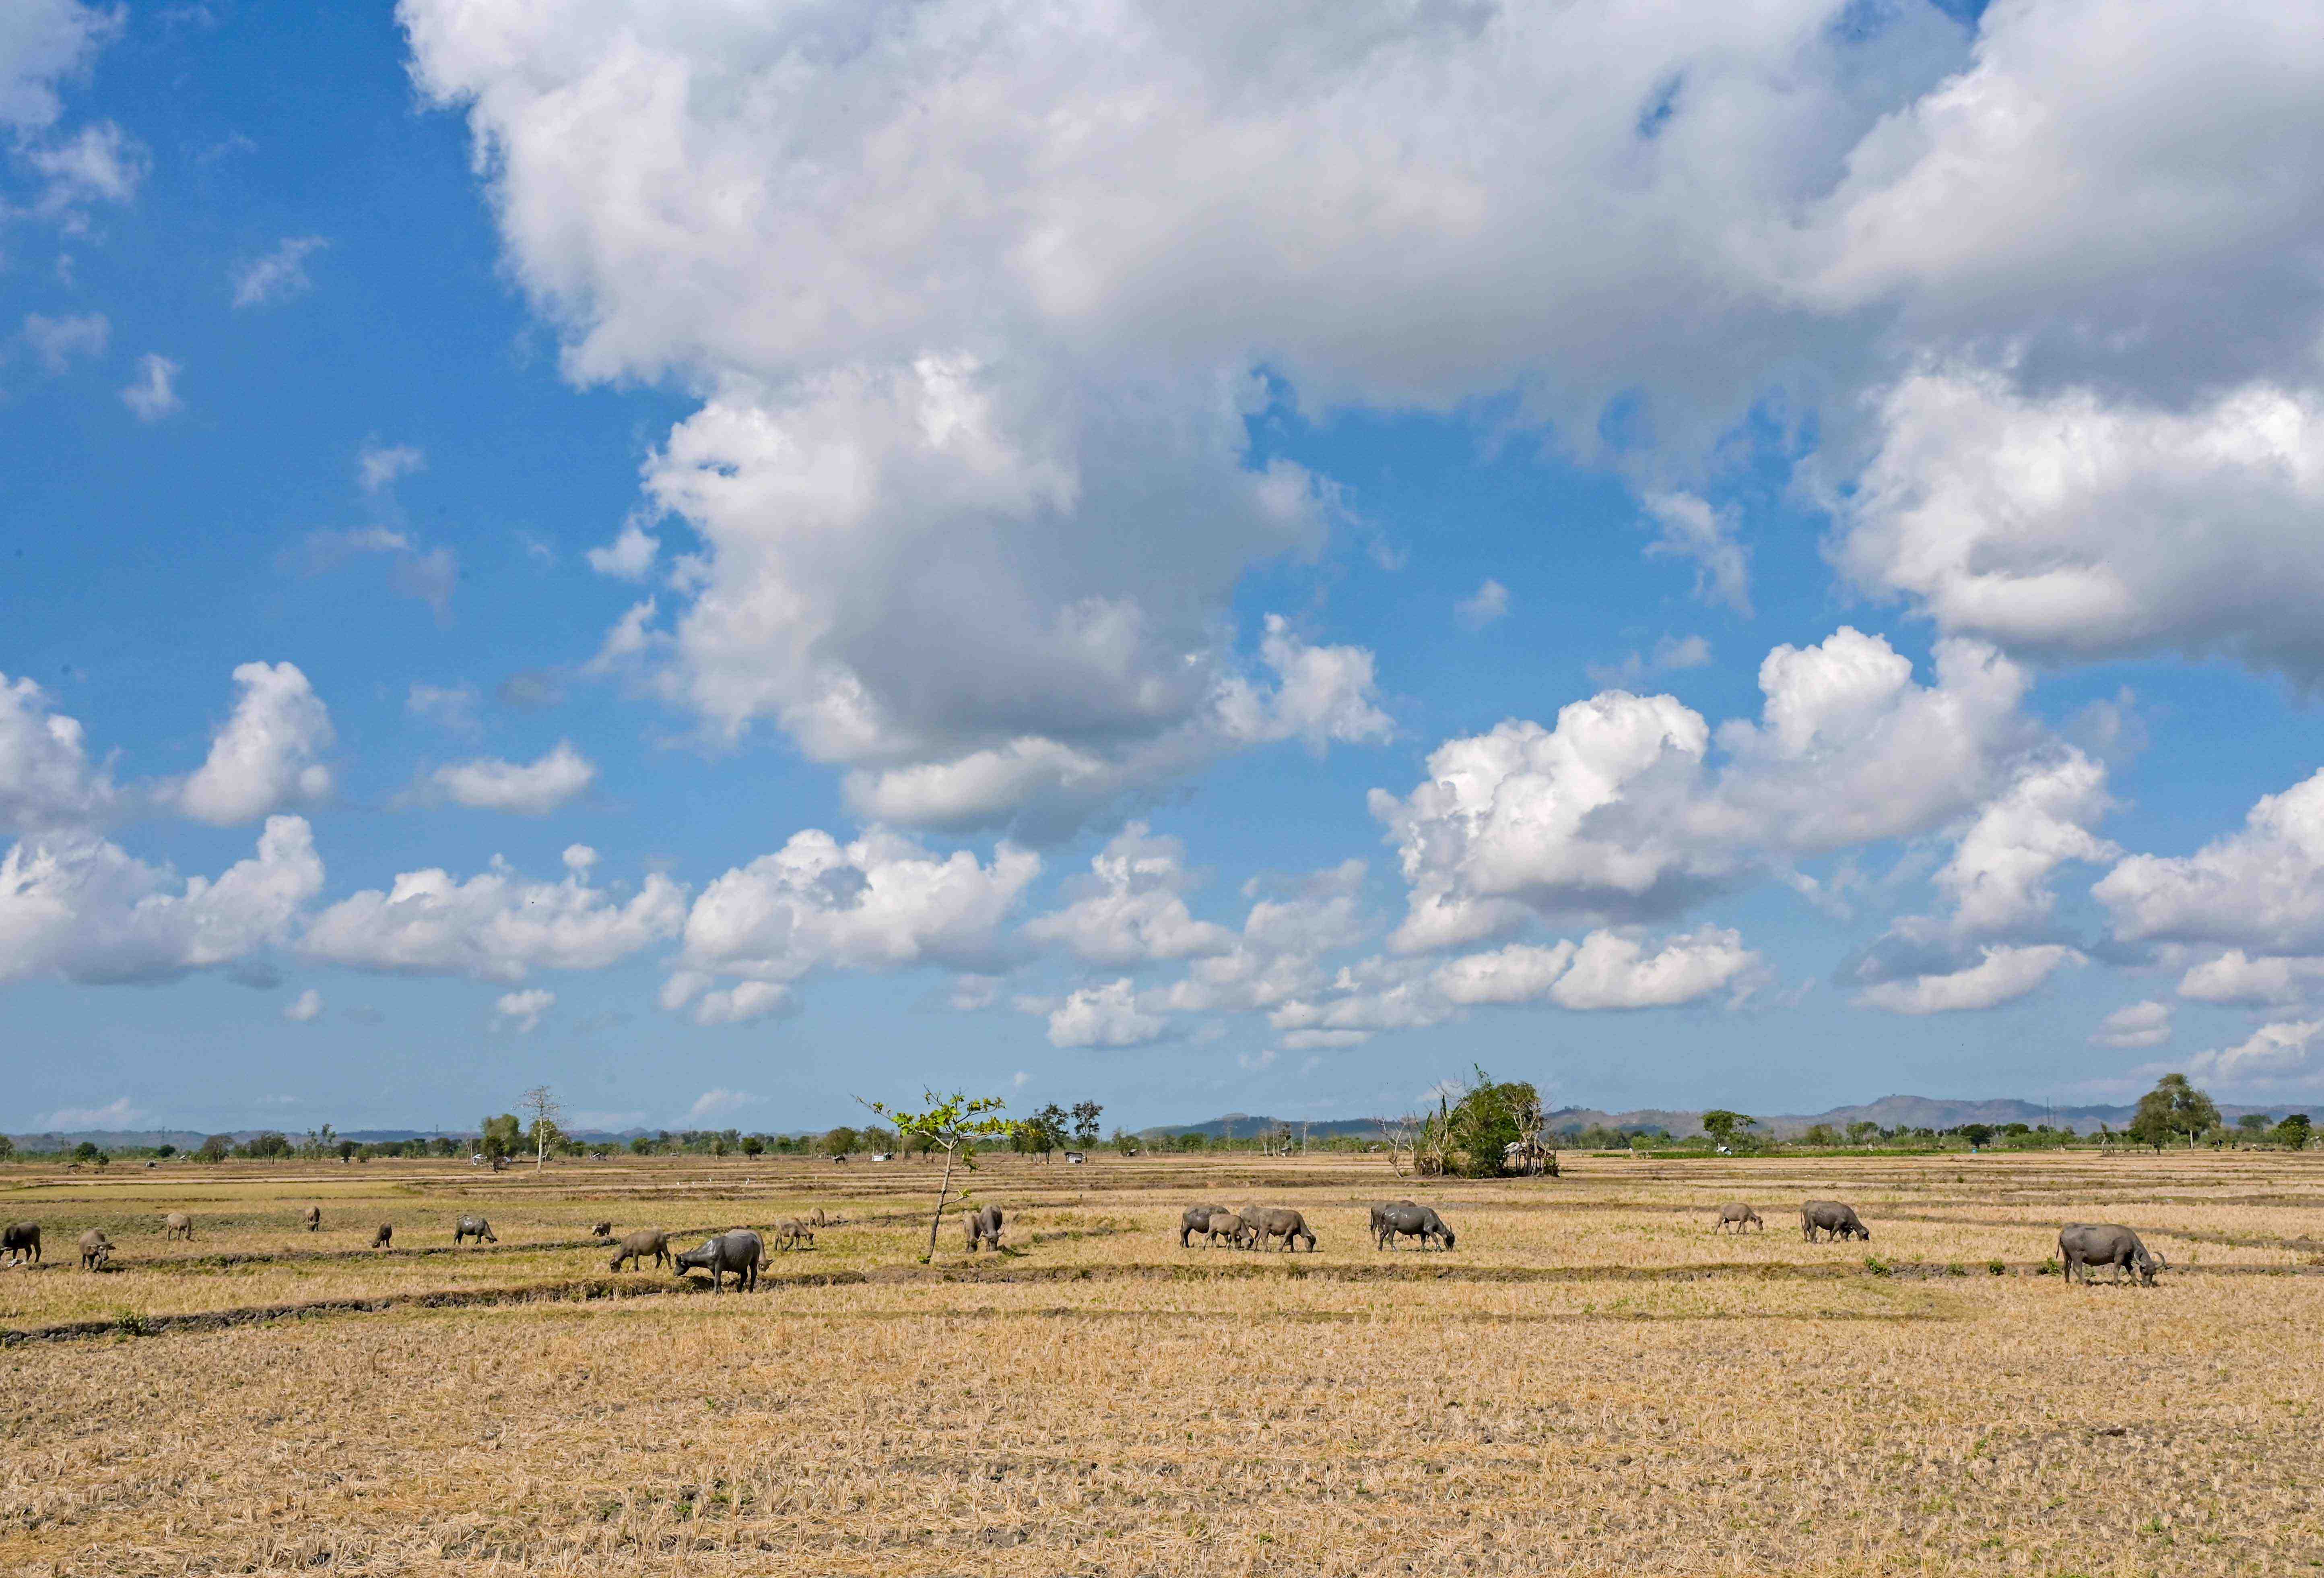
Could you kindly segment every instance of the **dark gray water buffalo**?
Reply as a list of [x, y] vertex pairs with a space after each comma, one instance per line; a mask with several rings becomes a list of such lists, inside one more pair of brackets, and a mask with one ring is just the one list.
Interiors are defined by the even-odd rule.
[[674, 1256], [673, 1273], [682, 1278], [692, 1269], [706, 1269], [713, 1272], [714, 1293], [723, 1291], [723, 1276], [729, 1271], [736, 1276], [737, 1291], [754, 1291], [764, 1250], [761, 1235], [750, 1229], [733, 1229], [708, 1239], [697, 1249]]
[[1433, 1207], [1401, 1204], [1375, 1208], [1377, 1248], [1389, 1250], [1397, 1235], [1418, 1237], [1424, 1250], [1434, 1239], [1448, 1250], [1454, 1248], [1455, 1235]]
[[1266, 1249], [1271, 1240], [1281, 1238], [1280, 1250], [1292, 1251], [1296, 1241], [1304, 1239], [1307, 1251], [1314, 1252], [1317, 1242], [1316, 1236], [1308, 1227], [1302, 1213], [1294, 1209], [1279, 1207], [1263, 1207], [1240, 1213], [1256, 1234], [1256, 1248]]
[[32, 1222], [11, 1222], [0, 1230], [0, 1254], [5, 1254], [13, 1264], [20, 1260], [38, 1264], [42, 1257], [41, 1225]]
[[1725, 1231], [1731, 1223], [1735, 1232], [1739, 1233], [1748, 1224], [1757, 1226], [1761, 1232], [1765, 1232], [1765, 1222], [1752, 1206], [1743, 1203], [1728, 1203], [1721, 1206], [1719, 1219], [1715, 1231]]
[[318, 1205], [310, 1204], [302, 1213], [301, 1221], [306, 1230], [311, 1232], [318, 1231], [321, 1223], [322, 1214]]
[[601, 1222], [593, 1225], [591, 1232], [593, 1236], [601, 1241], [609, 1243], [613, 1240], [611, 1222]]
[[2168, 1269], [2166, 1261], [2148, 1251], [2135, 1232], [2127, 1227], [2112, 1224], [2070, 1224], [2061, 1230], [2058, 1243], [2066, 1284], [2073, 1283], [2078, 1275], [2086, 1287], [2090, 1281], [2089, 1268], [2102, 1263], [2114, 1267], [2114, 1281], [2118, 1284], [2126, 1269], [2145, 1286], [2154, 1286], [2156, 1271]]
[[388, 1249], [392, 1247], [392, 1223], [382, 1223], [376, 1228], [371, 1246], [375, 1249]]
[[1187, 1209], [1182, 1213], [1181, 1241], [1182, 1249], [1191, 1247], [1191, 1238], [1195, 1235], [1206, 1235], [1210, 1233], [1210, 1220], [1214, 1215], [1231, 1214], [1224, 1207], [1210, 1205], [1200, 1205]]
[[1371, 1206], [1370, 1212], [1370, 1232], [1375, 1239], [1379, 1238], [1382, 1231], [1384, 1222], [1389, 1213], [1399, 1208], [1415, 1206], [1416, 1203], [1407, 1198], [1393, 1202], [1377, 1204]]
[[998, 1204], [987, 1204], [980, 1209], [964, 1214], [963, 1220], [967, 1249], [973, 1252], [987, 1245], [996, 1250], [1001, 1250], [1004, 1221], [1003, 1214]]
[[193, 1235], [193, 1223], [189, 1215], [180, 1212], [173, 1212], [167, 1214], [164, 1221], [164, 1237], [166, 1241], [180, 1238], [189, 1241]]
[[92, 1271], [102, 1269], [109, 1258], [113, 1247], [106, 1234], [100, 1229], [91, 1228], [80, 1235], [78, 1241], [79, 1261], [82, 1269]]
[[1801, 1216], [1804, 1239], [1813, 1242], [1820, 1230], [1830, 1239], [1854, 1238], [1869, 1241], [1872, 1235], [1853, 1207], [1840, 1203], [1826, 1201], [1809, 1201], [1803, 1204]]
[[466, 1214], [458, 1218], [456, 1226], [455, 1241], [456, 1245], [472, 1239], [479, 1242], [498, 1242], [488, 1221], [480, 1215]]
[[621, 1240], [617, 1251], [609, 1263], [609, 1270], [620, 1271], [626, 1260], [633, 1268], [643, 1269], [648, 1257], [658, 1267], [668, 1263], [670, 1258], [669, 1230], [641, 1229], [628, 1233]]

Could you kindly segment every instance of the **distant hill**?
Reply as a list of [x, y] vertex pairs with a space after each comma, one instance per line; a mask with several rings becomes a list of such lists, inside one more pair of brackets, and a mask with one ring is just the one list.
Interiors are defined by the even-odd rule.
[[[1920, 1128], [1944, 1130], [1972, 1122], [2046, 1124], [2083, 1133], [2095, 1132], [2101, 1122], [2117, 1130], [2128, 1125], [2135, 1105], [2048, 1105], [2015, 1099], [1953, 1100], [1899, 1094], [1812, 1113], [1757, 1114], [1757, 1131], [1781, 1139], [1795, 1137], [1818, 1122], [1842, 1129], [1853, 1121], [1871, 1121], [1885, 1129]], [[1620, 1112], [1567, 1106], [1549, 1112], [1545, 1125], [1551, 1133], [1573, 1133], [1595, 1125], [1614, 1129], [1663, 1129], [1675, 1138], [1701, 1133], [1701, 1110], [1639, 1109]], [[1142, 1138], [1167, 1138], [1186, 1133], [1251, 1137], [1286, 1122], [1296, 1134], [1302, 1121], [1232, 1112], [1201, 1123], [1156, 1125], [1139, 1131]], [[1306, 1121], [1311, 1136], [1371, 1135], [1377, 1131], [1377, 1119], [1364, 1118]], [[2276, 1119], [2288, 1112], [2310, 1110], [2306, 1103], [2266, 1106], [2219, 1103], [2220, 1113], [2229, 1121], [2253, 1112]]]

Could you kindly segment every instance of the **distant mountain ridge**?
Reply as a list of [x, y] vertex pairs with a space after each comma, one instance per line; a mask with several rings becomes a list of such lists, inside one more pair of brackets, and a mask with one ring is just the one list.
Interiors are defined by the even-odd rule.
[[[1894, 1094], [1868, 1103], [1804, 1114], [1756, 1114], [1757, 1133], [1794, 1139], [1818, 1122], [1843, 1130], [1850, 1122], [1869, 1121], [1886, 1129], [1920, 1128], [1944, 1130], [1976, 1121], [1998, 1126], [2015, 1121], [2094, 1132], [2101, 1122], [2116, 1130], [2126, 1126], [2135, 1110], [2133, 1104], [2051, 1105], [2015, 1099], [1958, 1100]], [[1250, 1138], [1284, 1127], [1315, 1139], [1376, 1134], [1379, 1121], [1373, 1117], [1304, 1120], [1233, 1112], [1202, 1122], [1151, 1125], [1136, 1132], [1148, 1140], [1196, 1132], [1211, 1138]], [[1548, 1112], [1545, 1123], [1553, 1135], [1599, 1126], [1613, 1129], [1661, 1128], [1676, 1138], [1701, 1132], [1701, 1110], [1674, 1109], [1606, 1110], [1569, 1105]], [[87, 1140], [106, 1149], [152, 1149], [166, 1143], [186, 1151], [199, 1146], [207, 1135], [190, 1129], [22, 1133], [10, 1136], [21, 1151], [68, 1149]], [[334, 1137], [363, 1144], [436, 1137], [471, 1138], [473, 1131], [380, 1129], [345, 1131]], [[2262, 1106], [2221, 1103], [2218, 1110], [2229, 1121], [2253, 1112], [2273, 1118], [2312, 1108], [2299, 1103]], [[573, 1136], [588, 1143], [622, 1142], [661, 1130], [639, 1128], [613, 1132], [590, 1130]], [[250, 1128], [226, 1131], [238, 1144], [269, 1130]], [[780, 1130], [789, 1137], [812, 1136], [821, 1130]]]

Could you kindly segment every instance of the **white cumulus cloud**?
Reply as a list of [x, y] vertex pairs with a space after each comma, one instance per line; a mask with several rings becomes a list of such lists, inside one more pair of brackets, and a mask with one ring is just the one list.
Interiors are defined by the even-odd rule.
[[308, 257], [329, 244], [321, 236], [284, 237], [270, 253], [236, 266], [230, 273], [234, 305], [237, 309], [264, 305], [302, 295], [312, 287], [305, 267]]
[[302, 991], [297, 999], [281, 1010], [281, 1018], [292, 1023], [309, 1023], [318, 1019], [325, 1010], [325, 1001], [319, 990], [311, 987]]
[[2167, 1042], [2172, 1034], [2172, 1010], [2169, 1004], [2150, 1001], [2142, 1001], [2111, 1011], [2089, 1038], [2091, 1045], [2127, 1048], [2151, 1047]]
[[176, 795], [180, 808], [190, 817], [221, 826], [252, 820], [293, 802], [318, 800], [327, 796], [333, 784], [330, 771], [317, 759], [335, 742], [327, 709], [297, 666], [288, 663], [252, 662], [236, 667], [233, 676], [240, 690], [233, 714], [216, 734], [205, 764], [186, 780]]
[[297, 946], [308, 956], [364, 969], [407, 974], [462, 974], [482, 980], [519, 982], [535, 969], [597, 969], [612, 964], [678, 933], [686, 917], [685, 890], [659, 873], [650, 873], [628, 899], [586, 881], [589, 863], [568, 851], [567, 880], [555, 883], [528, 881], [496, 857], [487, 870], [463, 881], [438, 867], [399, 874], [387, 890], [363, 890], [327, 907], [308, 925]]
[[428, 780], [434, 792], [444, 798], [465, 807], [539, 816], [557, 810], [585, 792], [595, 780], [598, 770], [568, 742], [560, 741], [550, 752], [530, 764], [512, 763], [500, 759], [484, 758], [437, 768]]
[[120, 391], [122, 400], [135, 416], [146, 422], [157, 421], [180, 410], [183, 402], [176, 389], [176, 380], [182, 368], [180, 363], [158, 354], [148, 353], [140, 359], [137, 378]]
[[1047, 1039], [1058, 1047], [1127, 1047], [1153, 1043], [1167, 1032], [1170, 1024], [1166, 1016], [1140, 1008], [1134, 982], [1126, 978], [1074, 991], [1048, 1014]]
[[528, 1034], [537, 1028], [542, 1016], [557, 1001], [556, 992], [541, 988], [530, 988], [503, 994], [495, 1000], [494, 1021], [510, 1024], [520, 1034]]

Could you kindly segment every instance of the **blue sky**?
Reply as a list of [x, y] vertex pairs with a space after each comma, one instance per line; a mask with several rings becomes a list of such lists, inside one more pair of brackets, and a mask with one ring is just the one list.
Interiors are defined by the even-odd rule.
[[1906, 3], [1667, 10], [1369, 7], [1229, 18], [1129, 5], [1063, 22], [1010, 5], [613, 5], [274, 8], [28, 1], [0, 20], [0, 966], [10, 1128], [456, 1125], [546, 1080], [586, 1122], [820, 1127], [927, 1082], [1107, 1107], [1122, 1122], [1401, 1111], [1477, 1063], [1576, 1103], [1803, 1110], [1895, 1092], [2116, 1100], [2175, 1067], [2237, 1099], [2303, 1104], [2324, 1081], [2324, 797], [2312, 695], [2324, 664], [2324, 401], [2315, 161], [2324, 46], [2270, 7], [2032, 3], [1977, 14]]

